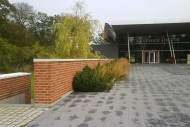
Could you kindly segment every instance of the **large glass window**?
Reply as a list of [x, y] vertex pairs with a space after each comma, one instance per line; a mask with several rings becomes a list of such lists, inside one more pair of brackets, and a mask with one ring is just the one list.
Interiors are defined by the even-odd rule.
[[[152, 36], [137, 36], [129, 37], [129, 42], [130, 52], [131, 56], [135, 57], [137, 63], [142, 61], [142, 51], [153, 50], [159, 51], [160, 53], [160, 61], [161, 63], [165, 63], [168, 62], [168, 58], [171, 56], [170, 47], [167, 36], [165, 35], [160, 35], [154, 36], [150, 35]], [[190, 54], [190, 34], [181, 34], [177, 35], [171, 35], [169, 36], [171, 43], [171, 47], [173, 44], [173, 47], [177, 62], [182, 63], [186, 62], [187, 56], [187, 54]], [[119, 45], [118, 50], [119, 48], [119, 57], [124, 57], [128, 58], [128, 39], [127, 35], [125, 36], [123, 36], [117, 37], [117, 42]]]

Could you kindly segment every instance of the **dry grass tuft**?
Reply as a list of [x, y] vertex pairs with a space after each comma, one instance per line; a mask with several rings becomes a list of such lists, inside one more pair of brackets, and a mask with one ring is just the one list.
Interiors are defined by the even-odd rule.
[[103, 77], [105, 74], [110, 74], [114, 76], [115, 78], [115, 80], [117, 80], [121, 78], [122, 77], [127, 77], [128, 75], [129, 74], [125, 71], [131, 67], [131, 65], [126, 58], [121, 58], [119, 59], [111, 62], [111, 63], [103, 65], [100, 69], [100, 71], [102, 74]]

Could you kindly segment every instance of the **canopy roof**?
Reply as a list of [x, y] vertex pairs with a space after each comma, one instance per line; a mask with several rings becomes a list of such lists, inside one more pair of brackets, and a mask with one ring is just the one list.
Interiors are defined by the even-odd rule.
[[122, 22], [120, 23], [113, 23], [112, 26], [117, 36], [122, 36], [127, 35], [128, 32], [130, 36], [132, 35], [136, 36], [141, 35], [165, 35], [167, 30], [169, 34], [190, 34], [190, 21], [188, 22], [165, 22], [167, 23], [160, 22], [162, 23], [156, 22], [148, 23], [146, 22], [142, 23], [138, 23], [134, 24], [130, 23], [126, 24]]

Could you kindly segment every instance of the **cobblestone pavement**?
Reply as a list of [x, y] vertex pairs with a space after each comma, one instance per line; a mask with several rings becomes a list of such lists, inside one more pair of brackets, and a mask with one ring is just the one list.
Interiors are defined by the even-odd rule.
[[183, 69], [185, 65], [161, 65], [134, 65], [130, 71], [130, 75], [129, 80], [124, 80], [117, 82], [113, 89], [109, 92], [93, 93], [73, 93], [68, 96], [56, 104], [52, 108], [29, 124], [27, 127], [190, 127], [190, 70]]
[[49, 109], [50, 108], [41, 108], [26, 106], [0, 106], [0, 127], [19, 127], [27, 124], [43, 113]]

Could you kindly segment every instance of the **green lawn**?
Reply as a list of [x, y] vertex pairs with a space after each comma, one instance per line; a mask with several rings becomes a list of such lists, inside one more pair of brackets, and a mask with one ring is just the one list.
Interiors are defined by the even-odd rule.
[[32, 70], [31, 75], [31, 99], [34, 99], [34, 72]]
[[31, 73], [31, 99], [34, 99], [34, 71], [33, 70], [31, 71], [26, 71], [27, 73]]

